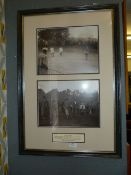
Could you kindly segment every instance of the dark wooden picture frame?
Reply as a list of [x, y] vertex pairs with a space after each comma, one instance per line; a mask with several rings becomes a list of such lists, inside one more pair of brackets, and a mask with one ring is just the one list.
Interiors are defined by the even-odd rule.
[[[93, 156], [112, 157], [119, 158], [121, 155], [121, 119], [120, 102], [121, 98], [120, 89], [121, 83], [120, 66], [121, 62], [120, 57], [120, 51], [119, 44], [120, 46], [119, 35], [119, 17], [118, 13], [119, 9], [118, 5], [111, 4], [113, 5], [102, 5], [104, 6], [97, 5], [77, 7], [65, 8], [44, 9], [34, 10], [30, 10], [18, 11], [18, 34], [17, 36], [18, 42], [18, 102], [19, 131], [19, 146], [20, 154], [43, 155], [60, 155], [83, 156]], [[50, 80], [56, 81], [60, 80], [63, 81], [70, 80], [87, 79], [91, 80], [95, 79], [99, 79], [100, 85], [100, 92], [107, 88], [108, 89], [105, 82], [105, 86], [102, 76], [108, 79], [108, 75], [106, 77], [101, 70], [103, 65], [102, 66], [101, 55], [99, 55], [99, 73], [92, 75], [93, 74], [87, 75], [88, 74], [80, 75], [51, 75], [37, 75], [37, 67], [36, 54], [32, 55], [35, 59], [34, 64], [26, 64], [27, 58], [25, 50], [33, 51], [34, 47], [36, 50], [36, 46], [35, 42], [32, 46], [29, 46], [28, 41], [26, 44], [25, 37], [26, 39], [25, 33], [30, 31], [25, 31], [25, 26], [28, 25], [28, 20], [23, 21], [27, 17], [36, 18], [36, 20], [38, 16], [44, 17], [45, 16], [58, 15], [60, 16], [64, 14], [68, 15], [73, 14], [82, 14], [90, 12], [93, 13], [102, 12], [104, 11], [105, 13], [110, 11], [110, 19], [112, 23], [111, 29], [112, 33], [111, 32], [113, 46], [110, 46], [113, 48], [111, 56], [111, 63], [112, 70], [111, 71], [111, 90], [113, 102], [113, 107], [109, 102], [109, 105], [107, 104], [113, 112], [112, 121], [111, 125], [113, 129], [112, 135], [113, 145], [111, 149], [105, 149], [101, 150], [96, 148], [95, 150], [86, 148], [86, 150], [80, 147], [75, 143], [83, 144], [82, 138], [82, 134], [84, 134], [84, 143], [87, 143], [87, 133], [84, 133], [86, 128], [80, 131], [76, 129], [73, 136], [73, 133], [65, 129], [61, 132], [60, 131], [54, 132], [51, 127], [49, 132], [48, 139], [52, 141], [53, 139], [59, 141], [52, 144], [50, 147], [43, 148], [37, 141], [38, 137], [33, 139], [36, 139], [34, 145], [30, 145], [32, 144], [31, 136], [29, 140], [27, 136], [28, 124], [31, 118], [30, 114], [27, 114], [30, 109], [28, 105], [28, 97], [29, 89], [35, 93], [29, 94], [29, 98], [31, 99], [32, 94], [36, 94], [32, 98], [36, 99], [37, 90], [37, 80], [51, 81]], [[101, 115], [103, 112], [103, 105], [106, 101], [102, 101], [104, 95], [101, 95], [102, 99], [100, 97], [100, 128], [101, 130], [102, 120]], [[38, 128], [37, 122], [29, 126], [29, 128], [32, 127], [30, 133], [31, 134], [40, 129]], [[25, 78], [29, 76], [33, 72], [37, 79], [33, 80], [33, 76], [31, 76], [31, 80], [34, 84], [28, 84], [29, 81]], [[59, 142], [63, 142], [61, 143], [66, 147], [61, 149]], [[37, 121], [37, 115], [33, 117], [33, 121]], [[34, 103], [37, 109], [37, 104], [35, 99], [33, 103]], [[30, 32], [35, 32], [37, 27]], [[108, 69], [108, 64], [105, 64], [106, 69]], [[71, 144], [65, 145], [65, 141], [67, 143], [73, 143]], [[106, 48], [106, 44], [101, 47]], [[53, 134], [57, 134], [54, 136], [56, 137], [52, 138]], [[106, 138], [110, 137], [107, 134], [105, 137]], [[76, 138], [76, 143], [72, 142]], [[56, 135], [61, 134], [59, 138]], [[101, 41], [101, 33], [99, 38]], [[108, 97], [104, 97], [107, 101]], [[34, 110], [35, 114], [38, 110]], [[59, 144], [55, 147], [56, 143]], [[108, 111], [105, 115], [108, 115]], [[77, 146], [79, 147], [77, 151]], [[101, 42], [98, 44], [101, 45]], [[65, 136], [68, 135], [68, 138]], [[36, 130], [33, 128], [37, 128]], [[102, 141], [106, 142], [105, 140]]]

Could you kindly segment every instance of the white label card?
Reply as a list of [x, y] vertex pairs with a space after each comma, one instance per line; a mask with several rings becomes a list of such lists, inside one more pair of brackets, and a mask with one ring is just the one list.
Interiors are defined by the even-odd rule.
[[75, 143], [84, 143], [85, 141], [85, 134], [83, 133], [77, 133], [79, 134], [73, 133], [53, 133], [52, 136], [52, 141], [55, 142], [60, 142]]

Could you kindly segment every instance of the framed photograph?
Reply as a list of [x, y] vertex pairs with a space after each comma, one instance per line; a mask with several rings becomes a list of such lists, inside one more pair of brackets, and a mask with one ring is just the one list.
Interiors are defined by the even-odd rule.
[[37, 10], [27, 10], [18, 12], [18, 105], [20, 154], [45, 155], [63, 155], [86, 156], [98, 156], [121, 157], [121, 140], [120, 125], [121, 117], [120, 104], [121, 96], [120, 92], [121, 80], [120, 71], [119, 28], [118, 5], [93, 6], [89, 6], [69, 8], [41, 9]]
[[100, 107], [99, 102], [100, 104], [99, 95], [99, 80], [94, 80], [66, 81], [45, 81], [42, 80], [38, 81], [37, 92], [38, 106], [37, 110], [38, 118], [38, 126], [45, 126], [72, 127], [99, 127], [100, 125]]
[[99, 26], [95, 25], [89, 26], [90, 25], [85, 26], [81, 25], [83, 26], [70, 26], [64, 27], [38, 28], [36, 29], [37, 45], [37, 71], [38, 75], [55, 74], [71, 74], [92, 73], [99, 73], [99, 37], [98, 39], [99, 33]]

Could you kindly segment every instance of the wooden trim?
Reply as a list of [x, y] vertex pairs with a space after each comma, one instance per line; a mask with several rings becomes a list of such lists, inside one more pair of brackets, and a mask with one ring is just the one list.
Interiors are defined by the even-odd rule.
[[126, 12], [127, 14], [126, 7], [126, 0], [123, 0], [123, 28], [124, 42], [124, 55], [125, 69], [125, 76], [126, 90], [126, 112], [128, 115], [128, 107], [129, 97], [128, 82], [128, 68], [127, 53], [127, 37], [126, 39], [127, 33], [127, 25]]

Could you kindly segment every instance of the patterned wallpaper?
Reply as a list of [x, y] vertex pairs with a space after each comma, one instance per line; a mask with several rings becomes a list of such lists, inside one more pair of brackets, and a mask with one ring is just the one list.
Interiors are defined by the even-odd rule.
[[0, 175], [7, 175], [8, 173], [8, 155], [7, 138], [7, 92], [6, 75], [6, 63], [5, 42], [5, 24], [4, 7], [4, 0], [0, 0]]

